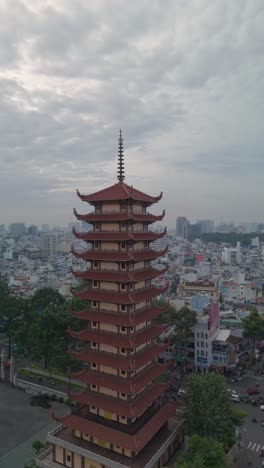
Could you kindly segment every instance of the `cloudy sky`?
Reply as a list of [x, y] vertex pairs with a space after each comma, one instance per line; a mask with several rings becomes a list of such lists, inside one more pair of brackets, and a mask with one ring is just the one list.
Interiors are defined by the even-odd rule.
[[118, 129], [123, 128], [126, 164], [126, 182], [155, 195], [163, 190], [164, 196], [157, 210], [167, 209], [166, 225], [174, 226], [176, 216], [185, 215], [192, 219], [201, 218], [241, 221], [263, 221], [264, 169], [264, 0], [115, 0], [0, 0], [1, 23], [0, 30], [0, 223], [14, 222], [64, 224], [73, 220], [72, 208], [77, 207], [80, 212], [90, 211], [78, 202], [75, 189], [87, 194], [115, 182]]

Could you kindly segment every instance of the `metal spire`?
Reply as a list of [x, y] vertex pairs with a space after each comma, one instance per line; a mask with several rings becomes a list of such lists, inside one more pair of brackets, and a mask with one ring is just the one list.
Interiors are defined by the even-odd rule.
[[118, 158], [117, 177], [119, 181], [119, 182], [123, 182], [125, 178], [124, 159], [123, 147], [123, 143], [122, 132], [120, 128], [119, 142], [118, 145]]

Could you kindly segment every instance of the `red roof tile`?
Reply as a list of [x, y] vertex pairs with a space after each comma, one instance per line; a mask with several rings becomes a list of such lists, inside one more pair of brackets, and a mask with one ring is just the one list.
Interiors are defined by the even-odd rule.
[[156, 400], [163, 394], [170, 384], [170, 383], [163, 384], [154, 383], [145, 390], [137, 397], [130, 401], [108, 396], [98, 392], [87, 391], [80, 393], [69, 393], [69, 395], [72, 400], [82, 404], [95, 406], [97, 408], [113, 412], [119, 415], [129, 417], [129, 418], [138, 417]]
[[141, 201], [146, 203], [149, 205], [158, 202], [162, 196], [162, 192], [159, 196], [155, 197], [146, 194], [136, 189], [132, 186], [127, 185], [123, 182], [118, 182], [118, 183], [96, 192], [88, 195], [82, 195], [77, 189], [77, 193], [81, 200], [91, 203], [103, 201], [107, 201], [124, 200], [132, 199], [137, 201]]
[[138, 392], [144, 388], [148, 384], [156, 378], [161, 375], [168, 366], [170, 362], [163, 364], [157, 364], [155, 363], [148, 367], [144, 369], [144, 371], [129, 379], [124, 378], [115, 376], [101, 372], [97, 372], [87, 369], [82, 370], [78, 372], [67, 372], [71, 377], [87, 384], [92, 384], [112, 389], [113, 390], [129, 394], [133, 394]]
[[168, 303], [162, 307], [152, 306], [145, 308], [129, 314], [125, 313], [114, 313], [98, 309], [87, 309], [80, 311], [73, 311], [70, 307], [68, 312], [73, 316], [82, 320], [91, 321], [96, 321], [102, 323], [110, 323], [114, 325], [127, 326], [136, 325], [145, 321], [155, 318], [165, 312], [168, 307]]
[[132, 348], [139, 346], [147, 341], [156, 337], [160, 336], [169, 325], [153, 325], [144, 328], [135, 333], [129, 335], [122, 333], [114, 333], [99, 331], [92, 329], [87, 328], [81, 331], [77, 332], [74, 331], [69, 328], [68, 331], [71, 336], [80, 340], [96, 342], [123, 348]]
[[152, 268], [148, 268], [143, 270], [123, 271], [107, 270], [103, 270], [89, 269], [85, 271], [73, 271], [71, 268], [71, 271], [75, 277], [88, 280], [106, 281], [115, 282], [140, 282], [145, 280], [154, 278], [164, 274], [167, 270], [167, 267], [159, 270]]
[[156, 215], [149, 213], [137, 213], [129, 212], [125, 213], [123, 212], [101, 213], [97, 213], [93, 212], [86, 214], [79, 214], [74, 208], [74, 214], [78, 220], [85, 221], [90, 223], [102, 221], [102, 222], [125, 221], [130, 221], [128, 220], [139, 222], [152, 223], [156, 221], [159, 221], [163, 219], [165, 215], [165, 209], [161, 215]]
[[162, 407], [138, 432], [133, 435], [128, 434], [101, 424], [97, 423], [76, 415], [70, 414], [63, 417], [55, 417], [53, 413], [54, 419], [64, 425], [73, 429], [76, 429], [83, 433], [91, 435], [100, 439], [133, 451], [137, 453], [145, 446], [162, 427], [167, 422], [169, 418], [176, 415], [177, 404], [170, 402]]
[[133, 261], [135, 262], [147, 260], [152, 260], [162, 256], [166, 254], [168, 250], [168, 246], [161, 251], [157, 251], [152, 249], [139, 251], [128, 251], [124, 252], [116, 251], [95, 251], [90, 250], [85, 252], [78, 252], [73, 249], [72, 250], [73, 255], [87, 261], [95, 261], [93, 260], [103, 261], [120, 262], [118, 261], [125, 262]]
[[146, 232], [118, 232], [120, 231], [112, 232], [95, 232], [91, 231], [82, 233], [78, 233], [73, 227], [73, 233], [76, 238], [88, 242], [100, 241], [111, 242], [111, 241], [126, 242], [130, 241], [131, 242], [147, 241], [152, 242], [163, 237], [166, 233], [166, 229], [160, 233], [150, 232], [152, 231]]
[[140, 303], [158, 296], [158, 295], [163, 294], [168, 288], [168, 284], [163, 288], [158, 288], [153, 286], [144, 288], [142, 290], [138, 290], [132, 291], [128, 293], [127, 292], [123, 293], [119, 291], [104, 290], [100, 289], [92, 288], [86, 290], [80, 291], [75, 290], [71, 289], [73, 296], [83, 300], [101, 301], [106, 302], [117, 304], [129, 304]]
[[130, 356], [123, 356], [115, 354], [87, 349], [78, 352], [70, 349], [68, 353], [78, 360], [88, 363], [94, 362], [94, 363], [107, 366], [126, 371], [134, 370], [139, 369], [144, 365], [148, 363], [157, 357], [164, 349], [168, 347], [168, 344], [154, 344]]

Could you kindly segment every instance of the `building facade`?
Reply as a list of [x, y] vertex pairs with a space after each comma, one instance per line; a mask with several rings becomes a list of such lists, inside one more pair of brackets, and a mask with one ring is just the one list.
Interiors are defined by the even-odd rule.
[[[72, 295], [86, 302], [87, 306], [81, 311], [71, 311], [72, 315], [83, 322], [83, 329], [78, 332], [68, 330], [72, 337], [79, 345], [70, 349], [70, 354], [83, 365], [81, 371], [69, 374], [87, 385], [86, 391], [70, 393], [70, 397], [78, 405], [71, 413], [63, 417], [54, 417], [62, 425], [47, 437], [52, 447], [46, 458], [38, 461], [39, 466], [63, 466], [74, 468], [163, 467], [182, 440], [181, 423], [176, 419], [176, 404], [168, 400], [165, 393], [171, 381], [161, 383], [158, 378], [167, 369], [167, 364], [158, 364], [157, 360], [165, 345], [158, 343], [157, 339], [166, 327], [155, 324], [153, 320], [167, 308], [155, 305], [155, 298], [165, 290], [152, 285], [152, 280], [166, 271], [152, 268], [151, 262], [166, 252], [152, 249], [150, 243], [165, 235], [165, 231], [157, 234], [149, 230], [149, 225], [165, 216], [155, 216], [148, 212], [147, 208], [160, 200], [161, 196], [152, 197], [124, 183], [123, 148], [122, 139], [120, 134], [119, 145], [118, 183], [91, 195], [83, 195], [77, 192], [80, 199], [92, 205], [93, 211], [83, 216], [75, 211], [76, 219], [93, 224], [90, 232], [74, 232], [76, 238], [91, 244], [91, 249], [81, 253], [73, 251], [74, 255], [90, 263], [90, 268], [83, 272], [74, 271], [74, 275], [84, 281], [87, 286], [81, 291], [73, 290]], [[50, 459], [55, 465], [48, 465]]]

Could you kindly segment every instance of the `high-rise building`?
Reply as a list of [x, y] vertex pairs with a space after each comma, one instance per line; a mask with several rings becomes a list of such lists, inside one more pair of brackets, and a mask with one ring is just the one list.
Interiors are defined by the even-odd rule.
[[176, 235], [183, 238], [183, 239], [187, 239], [188, 235], [188, 228], [190, 224], [187, 218], [185, 217], [178, 217], [176, 221]]
[[26, 231], [25, 224], [23, 223], [12, 223], [10, 227], [10, 229], [11, 235], [16, 236], [20, 236], [24, 235]]
[[43, 259], [49, 260], [52, 259], [57, 256], [57, 249], [58, 241], [57, 236], [50, 234], [45, 234], [44, 236], [43, 234], [41, 241], [41, 245], [42, 255]]
[[32, 236], [36, 236], [38, 233], [38, 227], [35, 225], [30, 225], [28, 228], [28, 234]]
[[[168, 401], [165, 391], [171, 383], [158, 380], [168, 364], [157, 364], [158, 356], [167, 345], [159, 343], [157, 339], [165, 329], [165, 325], [157, 325], [154, 320], [168, 307], [158, 307], [154, 299], [168, 288], [162, 289], [152, 285], [150, 281], [166, 271], [152, 268], [151, 261], [163, 255], [167, 250], [157, 251], [151, 248], [150, 243], [163, 236], [165, 232], [153, 233], [148, 226], [165, 215], [156, 216], [148, 212], [147, 208], [160, 200], [162, 195], [156, 197], [150, 196], [124, 183], [123, 143], [120, 133], [119, 144], [118, 183], [90, 195], [83, 195], [77, 192], [81, 200], [93, 206], [94, 211], [82, 216], [75, 211], [76, 219], [93, 224], [93, 230], [89, 232], [73, 232], [77, 238], [91, 244], [92, 248], [84, 253], [73, 251], [74, 255], [90, 263], [91, 267], [84, 272], [74, 272], [75, 276], [85, 281], [87, 285], [82, 291], [72, 290], [73, 295], [87, 303], [87, 307], [81, 311], [70, 313], [84, 322], [82, 331], [68, 330], [72, 337], [83, 342], [82, 348], [71, 349], [70, 355], [83, 364], [80, 372], [70, 373], [71, 377], [82, 381], [86, 386], [86, 390], [70, 394], [71, 399], [79, 404], [69, 415], [55, 418], [61, 425], [47, 437], [52, 446], [48, 462], [68, 467], [111, 468], [125, 467], [144, 468], [164, 466], [182, 440], [181, 424], [177, 418], [175, 402]], [[43, 456], [41, 467], [50, 466]]]
[[49, 224], [42, 224], [41, 229], [42, 232], [47, 233], [51, 230], [50, 229]]
[[206, 219], [204, 220], [198, 220], [198, 222], [197, 222], [201, 227], [201, 234], [212, 233], [213, 231], [214, 226], [214, 222], [212, 220]]

